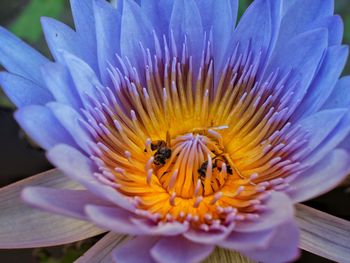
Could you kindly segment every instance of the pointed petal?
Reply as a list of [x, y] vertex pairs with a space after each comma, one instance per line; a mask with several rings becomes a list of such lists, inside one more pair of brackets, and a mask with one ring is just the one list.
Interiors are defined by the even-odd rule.
[[326, 29], [317, 29], [303, 33], [287, 41], [282, 45], [275, 48], [265, 74], [267, 76], [278, 69], [281, 77], [291, 72], [292, 72], [293, 79], [288, 82], [297, 81], [299, 89], [295, 91], [293, 103], [303, 98], [308, 87], [312, 80], [325, 51], [327, 47], [328, 34]]
[[97, 38], [95, 28], [95, 22], [93, 10], [93, 0], [70, 0], [73, 17], [76, 30], [79, 36], [86, 47], [86, 49], [91, 51], [87, 55], [89, 56], [84, 58], [85, 62], [90, 65], [94, 72], [98, 73], [98, 66], [97, 55], [96, 40]]
[[79, 94], [82, 101], [86, 106], [89, 105], [87, 101], [86, 94], [94, 98], [98, 98], [98, 94], [97, 94], [95, 86], [101, 87], [101, 85], [96, 74], [90, 66], [82, 60], [75, 56], [64, 51], [63, 55], [68, 68], [70, 72], [71, 76]]
[[350, 172], [350, 156], [348, 152], [344, 150], [337, 149], [331, 152], [327, 155], [319, 162], [317, 164], [298, 176], [295, 180], [290, 183], [292, 187], [289, 194], [294, 202], [302, 202], [311, 199], [329, 191], [341, 183], [346, 177]]
[[245, 222], [237, 223], [237, 227], [235, 229], [236, 232], [245, 233], [251, 233], [263, 231], [268, 230], [289, 221], [294, 218], [294, 209], [291, 201], [287, 195], [281, 192], [272, 192], [270, 198], [265, 205], [267, 206], [267, 210], [260, 214], [258, 220], [251, 222]]
[[100, 234], [104, 231], [86, 222], [76, 220], [50, 214], [32, 208], [21, 200], [20, 194], [23, 189], [28, 186], [40, 186], [61, 188], [70, 189], [75, 189], [80, 186], [69, 180], [56, 170], [52, 170], [29, 178], [1, 189], [0, 190], [0, 248], [23, 248], [51, 246], [74, 242]]
[[47, 63], [42, 69], [42, 74], [46, 85], [50, 91], [53, 95], [56, 101], [66, 104], [71, 105], [73, 108], [78, 109], [82, 108], [82, 103], [79, 96], [72, 79], [67, 68], [61, 64], [55, 63]]
[[307, 116], [313, 113], [318, 111], [325, 102], [330, 95], [342, 72], [346, 63], [348, 55], [348, 46], [335, 46], [327, 49], [325, 56], [319, 69], [316, 74], [314, 79], [311, 84], [304, 99], [294, 114], [294, 118], [298, 118], [300, 116]]
[[131, 62], [133, 66], [137, 66], [141, 60], [143, 63], [143, 58], [140, 46], [140, 42], [144, 48], [153, 51], [154, 41], [153, 42], [152, 27], [151, 23], [142, 11], [140, 6], [136, 4], [133, 0], [124, 0], [123, 6], [123, 10], [121, 32], [121, 41], [120, 45], [122, 58], [128, 57]]
[[34, 105], [29, 106], [18, 109], [15, 114], [15, 118], [28, 135], [44, 149], [49, 149], [53, 147], [58, 144], [63, 143], [71, 145], [76, 146], [76, 144], [73, 139], [59, 122], [48, 108], [44, 106]]
[[62, 49], [77, 56], [84, 59], [84, 49], [86, 51], [86, 45], [83, 45], [83, 43], [76, 32], [68, 26], [54, 19], [46, 17], [42, 17], [41, 22], [46, 41], [50, 50], [52, 55], [56, 61], [63, 61], [62, 54]]
[[90, 135], [83, 129], [79, 123], [79, 120], [83, 120], [82, 119], [81, 115], [71, 107], [57, 102], [52, 102], [47, 104], [47, 107], [51, 109], [52, 112], [61, 124], [69, 133], [75, 141], [87, 154], [91, 153], [88, 147], [88, 142], [92, 142]]
[[350, 222], [311, 208], [301, 204], [296, 205], [297, 211], [296, 216], [301, 232], [301, 236], [300, 247], [305, 250], [320, 256], [327, 258], [336, 262], [347, 262], [350, 257]]
[[185, 233], [184, 232], [184, 237], [189, 240], [193, 242], [211, 245], [218, 243], [226, 239], [227, 237], [231, 232], [234, 227], [234, 223], [232, 225], [227, 227], [224, 231], [206, 231], [194, 229], [191, 229]]
[[[284, 44], [297, 35], [306, 31], [307, 27], [314, 22], [320, 19], [334, 14], [334, 0], [296, 0], [290, 6], [288, 10], [282, 20], [279, 38], [278, 43], [279, 46]], [[293, 2], [289, 0], [287, 2]]]
[[168, 263], [179, 263], [186, 262], [191, 263], [200, 262], [211, 254], [215, 246], [209, 245], [205, 245], [192, 242], [180, 236], [175, 237], [163, 238], [155, 244], [152, 248], [150, 252], [152, 257], [158, 262], [164, 262], [166, 258]]
[[230, 39], [232, 35], [234, 30], [237, 17], [238, 9], [238, 1], [234, 0], [221, 0], [223, 1], [210, 0], [204, 1], [200, 0], [196, 0], [197, 5], [201, 16], [204, 32], [208, 34], [212, 31], [213, 35], [213, 43], [214, 61], [221, 61]]
[[95, 23], [97, 38], [97, 53], [99, 65], [100, 74], [103, 82], [108, 84], [109, 77], [107, 69], [109, 66], [109, 64], [116, 66], [116, 54], [120, 52], [120, 42], [121, 20], [121, 13], [105, 0], [94, 0], [94, 7]]
[[139, 263], [141, 258], [143, 263], [156, 263], [153, 259], [150, 254], [150, 250], [158, 240], [160, 238], [154, 237], [136, 237], [136, 238], [119, 247], [117, 247], [113, 253], [113, 258], [115, 262], [122, 263]]
[[85, 212], [91, 221], [97, 225], [103, 228], [120, 234], [141, 235], [143, 234], [143, 231], [136, 226], [136, 225], [132, 223], [131, 219], [134, 214], [122, 209], [115, 207], [108, 207], [88, 205], [85, 209]]
[[202, 54], [203, 36], [203, 28], [200, 14], [197, 6], [194, 0], [179, 0], [174, 2], [174, 6], [170, 22], [169, 31], [170, 37], [173, 32], [176, 43], [178, 52], [182, 50], [182, 46], [185, 40], [185, 36], [187, 38], [188, 48], [188, 53], [193, 55], [195, 68], [196, 70], [199, 65], [199, 59]]
[[79, 190], [57, 189], [41, 187], [26, 187], [22, 192], [22, 199], [26, 202], [41, 209], [43, 209], [55, 213], [83, 220], [87, 220], [87, 216], [85, 215], [84, 208], [87, 205], [111, 205], [110, 203], [97, 197], [89, 192], [85, 190]]
[[298, 248], [299, 240], [299, 230], [297, 225], [293, 220], [284, 223], [277, 228], [274, 236], [268, 246], [264, 248], [260, 249], [251, 249], [247, 248], [239, 251], [248, 257], [259, 262], [279, 263], [282, 262], [292, 262], [296, 260], [299, 256], [300, 252]]
[[39, 105], [43, 105], [48, 102], [53, 100], [52, 96], [48, 90], [40, 86], [29, 80], [22, 77], [5, 72], [0, 72], [0, 84], [6, 94], [14, 104], [18, 107], [22, 107], [31, 105], [35, 104]]
[[125, 243], [130, 240], [131, 240], [131, 237], [123, 235], [112, 233], [108, 233], [91, 248], [82, 256], [75, 261], [74, 263], [111, 263], [112, 261], [112, 257], [111, 252], [117, 247]]
[[342, 108], [349, 108], [350, 106], [350, 76], [346, 76], [339, 80], [338, 81], [332, 93], [327, 100], [323, 106], [323, 109]]
[[264, 58], [268, 57], [274, 46], [276, 38], [277, 38], [280, 20], [281, 4], [280, 0], [275, 1], [255, 0], [248, 8], [239, 22], [235, 30], [226, 53], [226, 57], [228, 57], [232, 54], [232, 50], [239, 44], [239, 54], [245, 54], [247, 51], [247, 47], [250, 47], [248, 52], [251, 51], [254, 57], [258, 56], [261, 51], [263, 54]]
[[333, 149], [346, 137], [350, 130], [350, 114], [348, 109], [331, 109], [318, 112], [304, 119], [298, 123], [303, 131], [308, 132], [308, 142], [307, 146], [302, 154], [305, 159], [302, 164], [305, 167], [314, 165], [328, 153]]
[[142, 235], [159, 235], [172, 236], [181, 234], [185, 232], [188, 228], [188, 226], [177, 222], [156, 225], [153, 222], [148, 224], [147, 225], [140, 220], [135, 218], [137, 216], [134, 214], [114, 207], [110, 207], [94, 206], [86, 206], [86, 212], [89, 217], [93, 221], [98, 225], [114, 232], [127, 234]]
[[305, 31], [307, 31], [319, 28], [327, 28], [328, 30], [328, 46], [330, 47], [334, 45], [341, 45], [343, 38], [344, 29], [344, 25], [342, 19], [339, 15], [331, 15], [333, 16], [328, 16], [320, 19], [314, 22], [307, 27]]
[[272, 229], [265, 230], [256, 232], [246, 233], [233, 232], [223, 241], [219, 243], [219, 246], [227, 249], [239, 251], [244, 249], [248, 247], [253, 248], [262, 248], [267, 247], [272, 238], [274, 237], [276, 230], [272, 228]]
[[142, 0], [141, 3], [141, 8], [146, 17], [148, 17], [153, 27], [156, 32], [158, 37], [162, 37], [163, 35], [167, 35], [169, 31], [169, 26], [171, 15], [173, 9], [174, 1], [172, 0], [160, 0], [156, 1], [152, 0]]
[[28, 79], [40, 85], [44, 84], [43, 83], [40, 68], [44, 65], [49, 62], [46, 58], [28, 45], [2, 27], [0, 27], [0, 64], [10, 72], [12, 73]]
[[96, 170], [96, 168], [90, 159], [89, 159], [79, 151], [76, 149], [67, 145], [58, 145], [49, 151], [47, 155], [48, 159], [58, 168], [73, 180], [80, 183], [94, 194], [111, 202], [127, 210], [134, 211], [134, 205], [114, 188], [103, 184], [96, 180], [93, 174]]

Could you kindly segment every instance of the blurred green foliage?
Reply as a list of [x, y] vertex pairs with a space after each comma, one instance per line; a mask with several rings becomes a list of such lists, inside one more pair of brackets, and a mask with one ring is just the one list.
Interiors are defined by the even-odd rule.
[[40, 21], [40, 17], [45, 16], [57, 18], [63, 13], [64, 9], [65, 0], [31, 0], [22, 12], [10, 27], [10, 30], [18, 36], [31, 42], [35, 42], [39, 40], [42, 34], [41, 26]]

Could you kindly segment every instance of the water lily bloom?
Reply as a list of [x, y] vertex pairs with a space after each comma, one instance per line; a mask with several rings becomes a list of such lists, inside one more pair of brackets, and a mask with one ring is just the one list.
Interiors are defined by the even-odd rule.
[[[0, 63], [9, 71], [0, 73], [0, 83], [8, 97], [19, 107], [14, 117], [31, 138], [47, 151], [47, 157], [67, 178], [45, 174], [2, 190], [4, 198], [14, 191], [23, 189], [22, 198], [28, 203], [51, 212], [87, 221], [98, 227], [73, 219], [52, 220], [57, 224], [47, 228], [49, 219], [30, 225], [32, 232], [24, 232], [20, 223], [8, 217], [6, 225], [12, 226], [10, 233], [16, 233], [17, 239], [0, 232], [0, 247], [24, 247], [59, 244], [95, 235], [106, 230], [135, 237], [122, 245], [108, 236], [90, 252], [102, 256], [107, 246], [116, 262], [199, 262], [209, 256], [215, 247], [237, 251], [253, 260], [264, 262], [283, 262], [295, 260], [299, 254], [299, 229], [295, 219], [293, 204], [310, 199], [337, 186], [350, 171], [350, 159], [347, 149], [347, 136], [350, 130], [350, 116], [349, 77], [339, 79], [348, 55], [348, 48], [342, 45], [343, 24], [340, 18], [333, 14], [333, 0], [255, 0], [236, 25], [238, 0], [164, 0], [118, 1], [116, 7], [103, 0], [71, 0], [75, 30], [51, 18], [42, 18], [44, 33], [54, 61], [50, 61], [5, 30], [0, 28]], [[318, 254], [324, 255], [336, 251], [331, 257], [339, 259], [349, 254], [349, 248], [334, 248], [330, 245]], [[16, 211], [18, 217], [28, 218], [30, 213], [22, 207]], [[62, 232], [70, 237], [62, 240]], [[313, 252], [312, 245], [303, 245]], [[90, 262], [87, 256], [80, 262]]]

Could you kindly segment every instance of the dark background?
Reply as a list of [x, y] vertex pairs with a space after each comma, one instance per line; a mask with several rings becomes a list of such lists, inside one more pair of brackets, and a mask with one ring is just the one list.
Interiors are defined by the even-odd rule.
[[[14, 107], [1, 92], [0, 94], [0, 167], [1, 171], [0, 180], [0, 187], [10, 184], [24, 178], [49, 169], [52, 166], [46, 161], [44, 152], [35, 146], [18, 127], [13, 118]], [[42, 36], [40, 25], [40, 17], [43, 16], [55, 17], [66, 23], [71, 25], [72, 23], [68, 0], [0, 0], [0, 25], [4, 26], [25, 40], [48, 56], [49, 54]], [[47, 263], [68, 263], [72, 262], [95, 242], [99, 239], [95, 238], [84, 242], [54, 248], [11, 250], [0, 250], [0, 263], [30, 263], [34, 262]], [[350, 200], [349, 196], [350, 192], [350, 185], [347, 181], [344, 184], [331, 192], [314, 200], [307, 202], [307, 204], [315, 208], [345, 219], [350, 220]], [[345, 31], [344, 42], [350, 43], [350, 1], [346, 0], [336, 0], [337, 13], [341, 14], [344, 20], [345, 26]], [[304, 251], [301, 258], [298, 262], [332, 262]], [[240, 9], [240, 13], [244, 12], [250, 1], [248, 0], [240, 0], [241, 5]], [[350, 73], [350, 63], [344, 73], [346, 74]]]

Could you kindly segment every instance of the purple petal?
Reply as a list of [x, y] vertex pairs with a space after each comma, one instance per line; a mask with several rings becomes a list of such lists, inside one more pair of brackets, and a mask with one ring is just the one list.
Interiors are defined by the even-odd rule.
[[54, 114], [57, 119], [70, 134], [78, 145], [88, 154], [91, 152], [88, 146], [88, 142], [93, 142], [90, 136], [82, 127], [78, 121], [83, 119], [81, 115], [71, 107], [67, 105], [60, 103], [55, 102], [47, 103], [47, 107], [51, 109], [52, 113]]
[[[344, 116], [343, 114], [342, 116], [341, 109], [337, 110], [328, 110], [320, 112], [314, 121], [316, 120], [316, 122], [313, 122], [314, 126], [307, 124], [304, 128], [309, 127], [310, 137], [311, 137], [306, 154], [306, 158], [303, 162], [303, 165], [307, 166], [307, 165], [311, 166], [315, 164], [323, 158], [327, 154], [335, 148], [349, 134], [350, 130], [350, 113], [347, 109]], [[333, 114], [334, 120], [330, 119]], [[316, 119], [318, 118], [322, 118], [322, 115], [325, 119]], [[320, 131], [316, 129], [324, 130], [325, 132]], [[339, 115], [336, 115], [338, 111]], [[332, 125], [337, 124], [334, 126]]]
[[144, 234], [142, 230], [138, 228], [135, 224], [132, 223], [131, 218], [135, 215], [127, 211], [116, 207], [108, 207], [88, 205], [85, 209], [85, 212], [91, 221], [92, 221], [97, 225], [105, 229], [121, 234], [141, 235]]
[[47, 157], [54, 165], [65, 173], [69, 177], [73, 180], [80, 183], [93, 193], [125, 209], [129, 210], [134, 211], [134, 205], [115, 189], [109, 186], [103, 185], [94, 178], [93, 173], [96, 169], [93, 164], [91, 160], [89, 159], [79, 151], [67, 145], [58, 145], [48, 152]]
[[120, 233], [140, 235], [164, 235], [169, 236], [178, 235], [185, 232], [188, 228], [187, 226], [177, 222], [171, 223], [160, 224], [156, 225], [155, 223], [151, 224], [152, 223], [147, 224], [139, 219], [135, 219], [136, 215], [121, 209], [112, 207], [92, 206], [86, 206], [86, 212], [89, 217], [93, 221], [98, 225], [102, 227], [110, 230], [114, 232]]
[[42, 17], [41, 21], [45, 38], [52, 55], [56, 61], [63, 62], [62, 51], [63, 50], [75, 55], [83, 59], [84, 59], [84, 50], [86, 50], [86, 46], [83, 41], [79, 38], [78, 34], [70, 27], [52, 18]]
[[348, 46], [334, 46], [329, 48], [328, 48], [322, 61], [322, 63], [316, 74], [315, 78], [308, 89], [307, 94], [302, 102], [298, 107], [297, 111], [294, 114], [294, 118], [299, 118], [299, 116], [307, 116], [318, 111], [322, 106], [330, 95], [342, 72], [347, 60], [348, 54]]
[[29, 80], [16, 75], [11, 74], [6, 72], [0, 72], [0, 84], [6, 94], [14, 104], [18, 107], [22, 107], [32, 105], [34, 104], [39, 105], [43, 105], [48, 102], [53, 100], [53, 97], [48, 90], [40, 86]]
[[350, 172], [350, 156], [348, 152], [344, 150], [337, 149], [330, 153], [314, 166], [298, 176], [296, 180], [291, 182], [292, 189], [290, 190], [289, 194], [294, 202], [302, 202], [320, 195], [329, 191], [341, 183], [346, 177]]
[[150, 254], [150, 250], [159, 239], [160, 238], [154, 237], [136, 237], [136, 238], [117, 248], [115, 250], [113, 253], [113, 258], [115, 262], [122, 263], [140, 263], [140, 261], [143, 263], [156, 263], [153, 259]]
[[181, 263], [193, 263], [200, 262], [210, 255], [215, 247], [213, 246], [194, 243], [180, 236], [174, 237], [164, 238], [158, 241], [155, 245], [150, 252], [153, 258], [158, 262]]
[[[141, 7], [142, 11], [152, 24], [153, 27], [156, 32], [158, 37], [165, 35], [168, 35], [169, 30], [169, 26], [171, 15], [173, 9], [174, 1], [172, 0], [160, 0], [156, 1], [152, 0], [142, 0]], [[161, 16], [158, 14], [162, 14]]]
[[206, 231], [194, 229], [191, 229], [185, 233], [184, 232], [184, 237], [189, 240], [193, 242], [212, 245], [210, 244], [215, 244], [224, 240], [231, 232], [234, 228], [234, 224], [232, 224], [224, 230], [210, 231], [206, 232]]
[[294, 209], [291, 201], [288, 196], [283, 193], [279, 192], [272, 192], [270, 198], [265, 205], [267, 206], [267, 210], [261, 213], [259, 218], [255, 221], [247, 222], [249, 221], [244, 221], [237, 224], [235, 231], [240, 232], [249, 233], [253, 232], [258, 232], [271, 229], [288, 221], [294, 218]]
[[298, 248], [299, 240], [299, 231], [297, 226], [294, 221], [289, 221], [281, 225], [276, 229], [275, 234], [270, 243], [266, 248], [258, 249], [252, 249], [248, 248], [238, 251], [244, 254], [248, 257], [259, 262], [279, 263], [282, 262], [291, 262], [295, 260], [299, 257], [300, 253]]
[[75, 242], [81, 240], [100, 234], [104, 231], [88, 223], [81, 221], [51, 214], [32, 208], [23, 202], [20, 196], [23, 189], [28, 186], [37, 186], [61, 188], [71, 189], [77, 187], [77, 184], [68, 179], [56, 170], [52, 170], [29, 178], [1, 189], [0, 192], [0, 248], [23, 248], [51, 246]]
[[330, 16], [322, 18], [314, 22], [308, 27], [306, 28], [306, 32], [307, 31], [318, 28], [327, 28], [328, 30], [328, 46], [341, 45], [343, 39], [344, 27], [342, 19], [339, 15], [333, 15], [335, 16]]
[[70, 105], [74, 108], [78, 109], [82, 108], [82, 103], [79, 96], [72, 79], [67, 68], [61, 64], [55, 63], [47, 63], [42, 69], [42, 74], [46, 85], [53, 95], [56, 101], [62, 103]]
[[97, 53], [96, 40], [97, 38], [95, 28], [95, 22], [93, 10], [93, 0], [70, 0], [73, 17], [76, 30], [83, 44], [88, 51], [89, 49], [89, 53], [86, 53], [87, 57], [84, 57], [84, 61], [97, 73], [99, 72], [98, 69]]
[[188, 229], [188, 225], [177, 222], [170, 222], [162, 224], [158, 224], [158, 225], [155, 224], [149, 220], [143, 220], [132, 218], [131, 220], [135, 226], [141, 230], [146, 234], [153, 235], [158, 235], [173, 236], [181, 234], [187, 231]]
[[244, 54], [248, 46], [251, 46], [249, 51], [252, 51], [256, 57], [260, 52], [264, 52], [265, 58], [269, 56], [270, 51], [272, 51], [278, 34], [280, 19], [280, 11], [281, 1], [279, 0], [273, 1], [255, 0], [248, 8], [239, 22], [233, 34], [228, 48], [227, 57], [232, 53], [233, 50], [239, 42], [239, 53]]
[[247, 247], [252, 248], [260, 248], [258, 249], [266, 248], [271, 241], [275, 234], [275, 230], [276, 229], [272, 228], [267, 230], [257, 232], [245, 233], [241, 233], [233, 231], [225, 240], [219, 243], [219, 246], [228, 249], [233, 250], [237, 250], [235, 251], [246, 249]]
[[323, 106], [323, 109], [342, 108], [349, 108], [350, 106], [350, 76], [346, 76], [346, 77], [341, 78], [337, 83], [331, 94], [328, 99]]
[[43, 148], [48, 150], [58, 144], [63, 143], [70, 145], [76, 146], [76, 144], [71, 136], [59, 122], [48, 108], [44, 106], [34, 105], [21, 108], [15, 113], [15, 118], [28, 135], [35, 141]]
[[15, 36], [0, 26], [0, 64], [10, 72], [20, 76], [28, 79], [40, 85], [44, 85], [41, 74], [40, 69], [43, 65], [49, 62], [45, 57]]
[[238, 9], [238, 0], [224, 0], [220, 1], [214, 0], [210, 0], [204, 1], [200, 0], [196, 0], [197, 5], [201, 16], [204, 32], [209, 33], [212, 31], [213, 37], [213, 52], [214, 62], [218, 63], [222, 58], [233, 33], [237, 17]]
[[299, 88], [295, 90], [295, 94], [293, 96], [293, 103], [297, 103], [301, 99], [302, 99], [318, 68], [320, 62], [328, 44], [328, 33], [326, 29], [315, 29], [317, 30], [308, 31], [288, 40], [281, 45], [275, 48], [264, 76], [269, 75], [279, 69], [280, 76], [284, 76], [292, 71], [293, 78], [288, 81], [291, 83], [297, 82]]
[[136, 4], [133, 0], [124, 0], [123, 3], [123, 9], [122, 20], [120, 46], [122, 58], [127, 57], [131, 60], [132, 65], [137, 66], [140, 58], [143, 58], [140, 48], [140, 42], [145, 48], [149, 48], [152, 52], [154, 45], [154, 41], [152, 33], [153, 28], [150, 21], [142, 12], [140, 6]]
[[[121, 18], [121, 12], [115, 9], [111, 4], [104, 0], [96, 0], [93, 5], [94, 9], [95, 23], [97, 38], [97, 53], [101, 77], [104, 83], [108, 83], [109, 77], [107, 69], [109, 67], [109, 63], [114, 66], [116, 66], [116, 57], [115, 55], [120, 53], [120, 44]], [[118, 9], [120, 9], [119, 6], [118, 2]]]
[[52, 212], [72, 217], [79, 219], [86, 220], [87, 218], [84, 211], [84, 207], [89, 204], [100, 205], [111, 205], [110, 203], [97, 197], [89, 192], [85, 190], [76, 190], [58, 189], [39, 187], [28, 187], [23, 190], [22, 195], [23, 200], [28, 203], [39, 208]]
[[311, 24], [323, 18], [334, 14], [334, 0], [293, 0], [295, 1], [289, 0], [288, 1], [284, 1], [289, 7], [282, 20], [282, 21], [278, 43], [282, 46], [292, 38], [299, 34], [305, 32], [309, 28]]

